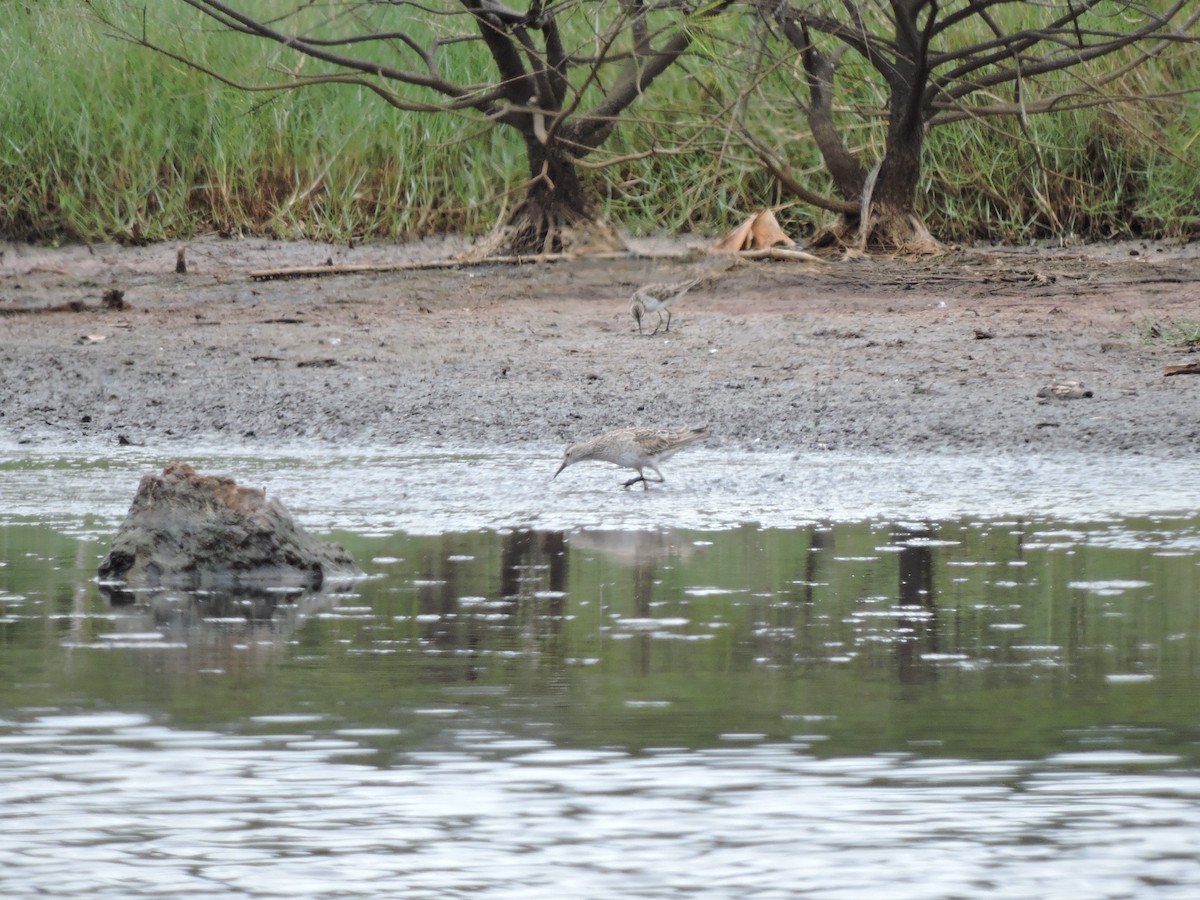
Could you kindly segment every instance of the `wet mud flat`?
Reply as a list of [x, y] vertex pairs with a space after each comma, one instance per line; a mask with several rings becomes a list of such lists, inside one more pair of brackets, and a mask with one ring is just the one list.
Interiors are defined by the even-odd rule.
[[[1200, 377], [1163, 372], [1198, 359], [1186, 346], [1147, 338], [1154, 326], [1200, 320], [1200, 251], [1188, 244], [1127, 244], [1065, 248], [972, 248], [929, 260], [835, 259], [823, 264], [760, 261], [731, 268], [677, 302], [670, 332], [640, 337], [627, 305], [631, 291], [647, 281], [678, 280], [721, 265], [689, 254], [688, 242], [643, 242], [629, 258], [366, 272], [314, 278], [255, 281], [250, 272], [288, 266], [386, 264], [445, 259], [462, 247], [456, 241], [360, 246], [206, 238], [186, 243], [188, 273], [175, 273], [176, 245], [42, 248], [0, 245], [0, 441], [7, 445], [170, 446], [175, 443], [274, 448], [309, 442], [340, 447], [557, 445], [625, 425], [708, 425], [716, 450], [1120, 452], [1173, 456], [1193, 452], [1200, 437]], [[1075, 399], [1057, 399], [1049, 386], [1077, 382]], [[121, 290], [123, 306], [103, 301]]]

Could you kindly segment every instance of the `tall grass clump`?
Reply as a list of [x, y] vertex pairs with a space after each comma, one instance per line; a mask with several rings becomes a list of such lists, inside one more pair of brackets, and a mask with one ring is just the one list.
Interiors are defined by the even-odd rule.
[[[155, 240], [207, 230], [330, 238], [385, 234], [398, 237], [448, 230], [477, 230], [489, 224], [499, 204], [497, 186], [509, 181], [521, 159], [454, 116], [402, 116], [360, 87], [325, 84], [296, 91], [248, 93], [224, 87], [205, 75], [152, 52], [112, 38], [79, 0], [40, 0], [9, 8], [10, 64], [0, 72], [0, 189], [4, 191], [0, 233], [21, 239]], [[190, 46], [207, 66], [250, 84], [278, 62], [273, 46], [201, 28], [198, 18], [179, 16]]]
[[1139, 323], [1138, 333], [1143, 343], [1154, 345], [1163, 345], [1181, 348], [1193, 352], [1200, 351], [1200, 320], [1165, 320], [1150, 319]]
[[[1118, 238], [1187, 238], [1200, 232], [1200, 156], [1194, 146], [1200, 133], [1200, 77], [1191, 73], [1181, 80], [1181, 61], [1190, 59], [1193, 72], [1200, 61], [1194, 46], [1177, 45], [1107, 88], [1111, 97], [1136, 96], [1155, 98], [1134, 103], [1115, 102], [1030, 117], [1025, 129], [1013, 118], [961, 122], [933, 129], [926, 144], [922, 204], [935, 230], [948, 239], [1012, 242], [1052, 238], [1095, 240]], [[1120, 61], [1116, 57], [1106, 62], [1115, 68]]]

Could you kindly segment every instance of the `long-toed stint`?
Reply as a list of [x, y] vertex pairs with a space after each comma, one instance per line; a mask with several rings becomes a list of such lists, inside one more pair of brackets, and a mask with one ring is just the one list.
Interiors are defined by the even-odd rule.
[[670, 304], [682, 296], [691, 288], [698, 284], [702, 279], [695, 277], [684, 281], [673, 283], [658, 283], [648, 284], [636, 289], [631, 298], [630, 310], [638, 324], [639, 334], [643, 333], [642, 322], [643, 316], [648, 312], [658, 312], [659, 323], [651, 334], [653, 337], [663, 326], [663, 311], [667, 313], [665, 331], [669, 332], [671, 313], [669, 308]]
[[[572, 444], [566, 448], [561, 466], [555, 473], [554, 478], [570, 465], [586, 460], [606, 461], [622, 467], [636, 469], [639, 474], [621, 485], [626, 489], [640, 481], [646, 490], [651, 480], [661, 483], [664, 479], [657, 465], [685, 447], [708, 436], [707, 428], [668, 430], [645, 427], [632, 427], [612, 431], [589, 440]], [[648, 469], [657, 475], [657, 479], [647, 479], [644, 469]]]

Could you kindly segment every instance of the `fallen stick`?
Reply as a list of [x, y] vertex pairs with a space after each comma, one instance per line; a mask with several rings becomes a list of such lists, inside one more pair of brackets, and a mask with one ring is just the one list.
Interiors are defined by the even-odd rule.
[[1189, 362], [1191, 363], [1165, 366], [1163, 375], [1166, 377], [1184, 374], [1200, 374], [1200, 362]]
[[805, 251], [791, 249], [780, 247], [768, 247], [759, 249], [736, 251], [736, 256], [745, 259], [759, 259], [766, 258], [787, 261], [796, 261], [825, 263], [829, 261]]
[[619, 259], [631, 256], [629, 252], [590, 254], [580, 255], [567, 253], [491, 256], [474, 259], [448, 259], [399, 263], [322, 265], [253, 270], [248, 275], [253, 281], [264, 281], [280, 279], [320, 277], [351, 274], [374, 273], [452, 268], [464, 268], [485, 265], [512, 265], [580, 259]]

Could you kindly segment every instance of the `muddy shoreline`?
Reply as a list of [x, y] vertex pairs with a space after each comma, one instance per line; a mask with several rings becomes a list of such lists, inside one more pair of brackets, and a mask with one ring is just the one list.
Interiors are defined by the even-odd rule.
[[[824, 265], [762, 262], [732, 268], [679, 301], [669, 335], [638, 336], [627, 296], [637, 284], [718, 271], [722, 263], [689, 255], [688, 241], [638, 242], [630, 259], [463, 267], [258, 282], [247, 274], [260, 268], [441, 259], [461, 248], [454, 240], [356, 247], [290, 242], [207, 238], [187, 243], [188, 274], [175, 274], [176, 245], [45, 248], [0, 244], [0, 446], [226, 445], [267, 450], [311, 442], [338, 447], [556, 445], [629, 424], [709, 426], [715, 447], [811, 450], [1192, 453], [1200, 442], [1200, 375], [1164, 377], [1164, 367], [1198, 359], [1184, 347], [1144, 339], [1147, 324], [1200, 320], [1200, 248], [1163, 243], [1050, 248], [975, 248], [920, 262], [874, 259], [834, 260]], [[1091, 396], [1069, 400], [1039, 398], [1041, 388], [1078, 381]], [[101, 309], [101, 296], [112, 289], [123, 291], [127, 309]]]

